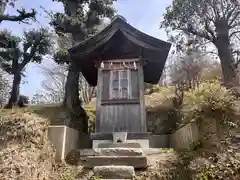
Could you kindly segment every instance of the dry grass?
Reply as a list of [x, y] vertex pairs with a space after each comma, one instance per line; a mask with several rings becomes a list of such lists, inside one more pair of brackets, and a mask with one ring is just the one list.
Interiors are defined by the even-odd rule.
[[46, 134], [49, 121], [36, 115], [26, 109], [14, 109], [12, 110], [1, 110], [0, 115], [0, 180], [30, 180], [34, 179], [43, 180], [50, 179], [52, 175], [52, 168], [54, 163], [54, 159], [55, 151], [53, 147], [47, 138]]
[[28, 107], [31, 111], [46, 119], [48, 119], [51, 124], [61, 125], [64, 124], [64, 120], [63, 122], [62, 119], [59, 118], [59, 114], [62, 112], [67, 112], [66, 108], [63, 107], [59, 104], [47, 104], [45, 105], [33, 105]]
[[136, 171], [136, 175], [135, 179], [138, 180], [169, 180], [169, 172], [172, 167], [175, 162], [176, 164], [177, 156], [174, 150], [172, 149], [160, 149], [158, 150], [160, 151], [151, 153], [146, 153], [149, 159], [149, 166], [147, 170], [148, 171]]
[[147, 112], [156, 112], [160, 110], [171, 109], [173, 108], [173, 103], [172, 98], [174, 97], [172, 93], [171, 95], [170, 93], [166, 95], [161, 93], [154, 93], [150, 95], [145, 95], [145, 100], [146, 108]]

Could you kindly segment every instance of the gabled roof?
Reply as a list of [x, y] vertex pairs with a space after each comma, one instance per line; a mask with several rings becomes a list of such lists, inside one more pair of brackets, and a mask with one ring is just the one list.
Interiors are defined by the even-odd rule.
[[124, 54], [128, 54], [129, 57], [136, 58], [140, 56], [140, 48], [143, 53], [143, 58], [147, 59], [147, 64], [144, 70], [145, 82], [156, 84], [157, 83], [162, 73], [169, 51], [171, 47], [171, 44], [155, 38], [148, 35], [136, 29], [127, 23], [123, 18], [117, 17], [105, 28], [100, 32], [94, 36], [76, 45], [69, 49], [70, 56], [73, 61], [78, 61], [77, 63], [81, 66], [82, 72], [89, 84], [93, 86], [97, 84], [97, 70], [94, 66], [93, 61], [98, 59], [105, 60], [109, 58], [120, 58], [117, 56], [124, 56]]

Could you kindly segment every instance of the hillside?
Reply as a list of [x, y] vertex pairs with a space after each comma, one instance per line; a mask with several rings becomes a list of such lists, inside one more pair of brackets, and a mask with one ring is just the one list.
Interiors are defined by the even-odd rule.
[[46, 134], [47, 130], [48, 124], [47, 120], [36, 115], [26, 110], [19, 110], [2, 110], [0, 116], [0, 135], [1, 139], [0, 162], [0, 180], [28, 180], [37, 179], [42, 180], [51, 178], [53, 169], [54, 161], [54, 157], [55, 151], [53, 147], [47, 138]]
[[[191, 121], [198, 124], [200, 133], [200, 140], [196, 144], [192, 144], [190, 149], [186, 150], [160, 149], [150, 150], [146, 152], [150, 161], [150, 166], [147, 171], [137, 171], [136, 180], [210, 180], [214, 179], [227, 180], [239, 180], [240, 174], [240, 147], [239, 138], [236, 136], [239, 132], [239, 99], [233, 96], [229, 91], [221, 87], [217, 82], [203, 84], [196, 90], [192, 90], [185, 93], [184, 102], [181, 110], [181, 122], [185, 124]], [[1, 110], [0, 115], [0, 146], [0, 180], [26, 180], [30, 179], [43, 180], [61, 180], [88, 179], [92, 176], [92, 172], [84, 169], [84, 162], [78, 166], [72, 166], [64, 164], [56, 164], [54, 160], [54, 148], [47, 138], [46, 130], [50, 123], [62, 123], [57, 115], [62, 112], [66, 112], [65, 109], [58, 105], [39, 105], [30, 107], [23, 109]], [[146, 96], [147, 111], [153, 113], [162, 114], [172, 108], [172, 99], [174, 95], [172, 90], [168, 88], [162, 88], [157, 92]], [[89, 116], [92, 123], [94, 123], [95, 113], [95, 105], [93, 103], [88, 105], [84, 106]], [[190, 111], [186, 111], [187, 107]]]

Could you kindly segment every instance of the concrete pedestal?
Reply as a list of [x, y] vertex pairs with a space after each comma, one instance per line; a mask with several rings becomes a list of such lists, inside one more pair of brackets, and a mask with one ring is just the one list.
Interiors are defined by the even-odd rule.
[[140, 144], [140, 148], [145, 149], [149, 148], [149, 138], [151, 134], [152, 133], [127, 133], [127, 137], [122, 137], [124, 133], [118, 132], [114, 132], [112, 133], [93, 133], [91, 134], [91, 138], [93, 141], [93, 148], [99, 148], [99, 145], [104, 144], [115, 144], [114, 140], [118, 139], [118, 137], [116, 136], [120, 135], [119, 138], [120, 139], [126, 142], [121, 142], [126, 144], [131, 143], [135, 143]]

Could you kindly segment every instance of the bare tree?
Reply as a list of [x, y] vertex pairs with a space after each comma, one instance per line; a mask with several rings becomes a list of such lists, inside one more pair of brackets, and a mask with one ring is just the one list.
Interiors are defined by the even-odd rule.
[[166, 85], [167, 83], [167, 70], [166, 66], [163, 70], [163, 71], [158, 83], [160, 85]]
[[184, 85], [186, 89], [190, 88], [194, 88], [202, 81], [208, 80], [216, 78], [221, 78], [221, 72], [220, 63], [216, 61], [211, 59], [211, 56], [205, 54], [200, 51], [191, 52], [190, 53], [176, 56], [172, 61], [172, 63], [169, 69], [170, 80], [173, 84]]
[[48, 67], [43, 65], [39, 67], [41, 67], [42, 73], [45, 77], [45, 78], [42, 82], [42, 87], [45, 93], [50, 94], [52, 94], [51, 95], [55, 102], [59, 99], [59, 103], [62, 102], [64, 95], [65, 91], [65, 87], [67, 71], [67, 65], [62, 65], [64, 64], [59, 65], [57, 64], [53, 64], [53, 67]]
[[10, 93], [9, 95], [9, 93], [11, 89], [11, 87], [9, 79], [8, 80], [7, 75], [4, 71], [0, 70], [0, 107], [3, 107], [7, 102], [9, 98]]
[[89, 86], [88, 82], [85, 79], [82, 74], [80, 74], [79, 83], [79, 88], [80, 86], [79, 93], [81, 98], [79, 99], [82, 99], [85, 104], [91, 103], [90, 102], [93, 97], [95, 93], [96, 88], [94, 87]]
[[57, 99], [60, 97], [56, 97], [51, 94], [44, 92], [37, 92], [34, 94], [33, 95], [30, 100], [30, 104], [57, 104], [61, 103], [61, 100]]
[[168, 7], [162, 25], [164, 27], [169, 31], [173, 31], [178, 32], [177, 38], [172, 38], [182, 43], [183, 35], [191, 36], [195, 40], [190, 43], [198, 43], [200, 39], [206, 43], [209, 42], [216, 48], [221, 64], [222, 71], [224, 84], [228, 87], [238, 86], [237, 66], [239, 64], [237, 56], [240, 54], [238, 46], [239, 42], [240, 24], [240, 0], [173, 0], [172, 6]]
[[[53, 64], [53, 66], [49, 67], [42, 65], [39, 67], [42, 69], [42, 73], [45, 77], [45, 78], [42, 82], [42, 87], [47, 96], [51, 96], [51, 101], [57, 103], [55, 102], [59, 103], [62, 102], [64, 97], [65, 91], [65, 84], [67, 79], [68, 65], [64, 64]], [[95, 92], [95, 88], [94, 87], [90, 87], [86, 80], [85, 79], [82, 74], [80, 74], [79, 83], [79, 87], [80, 87], [79, 91], [80, 99], [86, 104], [90, 102]]]

